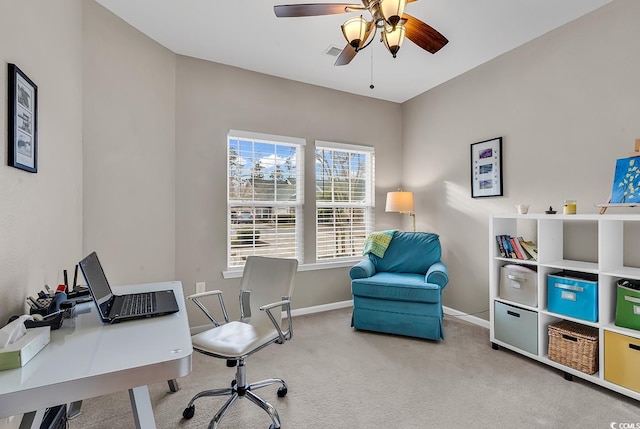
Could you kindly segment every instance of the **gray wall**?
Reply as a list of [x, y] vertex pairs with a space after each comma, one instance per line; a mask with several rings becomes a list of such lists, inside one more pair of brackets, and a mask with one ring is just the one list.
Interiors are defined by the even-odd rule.
[[[233, 129], [296, 137], [306, 139], [305, 168], [307, 172], [315, 170], [314, 139], [375, 146], [376, 150], [376, 179], [387, 186], [399, 183], [400, 175], [396, 168], [400, 163], [400, 105], [342, 93], [179, 55], [177, 63], [176, 180], [176, 275], [183, 282], [186, 292], [193, 293], [195, 281], [205, 281], [208, 289], [220, 289], [233, 298], [238, 286], [238, 279], [223, 280], [221, 273], [226, 267], [226, 137], [229, 129]], [[302, 271], [297, 277], [293, 306], [297, 308], [336, 302], [351, 299], [347, 267], [317, 271]], [[305, 180], [305, 263], [314, 262], [315, 245], [314, 210], [315, 186], [312, 180]], [[384, 188], [377, 187], [377, 215], [384, 218]], [[365, 112], [366, 118], [354, 121], [354, 112]], [[193, 325], [196, 316], [191, 313]]]
[[[0, 183], [0, 327], [12, 314], [23, 314], [27, 295], [33, 296], [47, 284], [54, 287], [63, 282], [62, 269], [68, 269], [73, 277], [73, 268], [81, 253], [82, 225], [82, 39], [81, 31], [82, 9], [80, 0], [45, 2], [37, 0], [5, 0], [0, 3], [0, 78], [3, 100], [0, 104], [0, 140], [1, 144]], [[15, 63], [38, 87], [38, 172], [35, 174], [7, 166], [7, 63]]]
[[[374, 146], [376, 150], [377, 214], [380, 222], [400, 222], [399, 216], [384, 214], [385, 192], [400, 185], [401, 109], [399, 104], [375, 100], [173, 54], [128, 25], [95, 2], [87, 2], [84, 15], [84, 184], [85, 188], [84, 251], [97, 250], [113, 284], [177, 279], [183, 282], [186, 295], [195, 292], [195, 281], [205, 281], [208, 289], [221, 289], [233, 302], [239, 280], [221, 278], [226, 265], [226, 137], [228, 129], [235, 129], [304, 138], [307, 142], [306, 169], [314, 171], [313, 141], [317, 139]], [[304, 272], [298, 275], [293, 306], [298, 308], [350, 300], [348, 267]], [[313, 226], [315, 187], [311, 181], [306, 181], [305, 224]], [[314, 262], [314, 228], [306, 228], [305, 262]], [[200, 323], [199, 311], [189, 306], [192, 325]]]
[[83, 246], [84, 252], [97, 251], [110, 282], [114, 285], [169, 280], [175, 280], [175, 54], [148, 38], [93, 1], [85, 1], [83, 25], [83, 117], [84, 213]]
[[[640, 67], [640, 27], [636, 24], [640, 13], [640, 2], [632, 0], [618, 0], [415, 98], [402, 105], [404, 187], [418, 192], [417, 215], [419, 228], [441, 233], [445, 260], [450, 270], [450, 283], [444, 293], [444, 304], [469, 314], [488, 310], [488, 224], [491, 213], [515, 212], [514, 204], [530, 203], [532, 212], [542, 212], [551, 205], [559, 210], [564, 199], [578, 199], [578, 213], [598, 213], [594, 203], [606, 202], [611, 191], [615, 160], [633, 151], [635, 139], [640, 137], [640, 86], [638, 78]], [[504, 197], [474, 199], [470, 198], [470, 144], [499, 136], [503, 137]], [[623, 213], [638, 213], [638, 209], [625, 209]], [[478, 317], [488, 318], [487, 312]]]

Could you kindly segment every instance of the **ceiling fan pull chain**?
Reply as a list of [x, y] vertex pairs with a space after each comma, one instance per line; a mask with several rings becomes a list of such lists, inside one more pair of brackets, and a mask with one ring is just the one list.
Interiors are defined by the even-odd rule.
[[371, 49], [371, 72], [370, 89], [374, 90], [373, 77], [373, 53], [374, 49]]

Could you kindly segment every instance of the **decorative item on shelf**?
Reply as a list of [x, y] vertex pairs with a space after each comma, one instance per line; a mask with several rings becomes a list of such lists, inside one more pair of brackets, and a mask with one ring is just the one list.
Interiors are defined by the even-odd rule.
[[556, 214], [557, 212], [555, 209], [554, 211], [552, 206], [549, 206], [549, 209], [544, 212], [547, 214]]
[[635, 151], [631, 153], [625, 158], [617, 159], [614, 174], [612, 193], [607, 203], [601, 204], [595, 204], [596, 207], [600, 207], [600, 214], [604, 214], [608, 207], [635, 207], [640, 204], [640, 139], [635, 139]]
[[577, 204], [576, 200], [565, 200], [563, 204], [563, 214], [568, 215], [575, 215], [577, 211]]
[[529, 204], [518, 204], [515, 206], [518, 213], [519, 214], [527, 214], [530, 206]]
[[407, 214], [413, 218], [413, 231], [416, 231], [415, 208], [413, 192], [407, 191], [403, 191], [399, 187], [398, 191], [387, 193], [385, 212], [398, 212], [402, 214]]

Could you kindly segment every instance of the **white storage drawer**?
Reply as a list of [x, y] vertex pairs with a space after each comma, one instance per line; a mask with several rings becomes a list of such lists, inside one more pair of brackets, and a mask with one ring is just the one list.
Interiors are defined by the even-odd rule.
[[499, 288], [499, 294], [500, 298], [537, 308], [537, 271], [524, 266], [515, 264], [509, 264], [501, 267], [501, 272]]

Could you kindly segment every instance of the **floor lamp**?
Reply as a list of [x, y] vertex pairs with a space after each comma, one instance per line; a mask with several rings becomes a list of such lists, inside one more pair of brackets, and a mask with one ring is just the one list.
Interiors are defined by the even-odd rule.
[[400, 189], [397, 191], [387, 193], [386, 202], [386, 212], [398, 212], [402, 214], [407, 214], [413, 218], [413, 231], [416, 231], [414, 196], [413, 192], [403, 191]]

